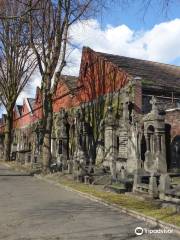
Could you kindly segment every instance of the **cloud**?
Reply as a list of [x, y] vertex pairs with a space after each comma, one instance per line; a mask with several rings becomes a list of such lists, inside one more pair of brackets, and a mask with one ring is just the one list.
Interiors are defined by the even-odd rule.
[[[65, 74], [75, 75], [79, 75], [79, 69], [81, 58], [81, 51], [83, 46], [88, 46], [97, 51], [132, 57], [137, 58], [161, 62], [166, 63], [170, 63], [180, 65], [180, 19], [175, 19], [171, 21], [161, 23], [155, 26], [151, 29], [144, 31], [142, 30], [136, 31], [132, 29], [125, 25], [114, 26], [108, 25], [103, 29], [101, 27], [98, 21], [94, 19], [79, 22], [73, 25], [70, 30], [70, 38], [72, 45], [68, 47], [68, 57], [67, 61], [68, 65], [64, 71]], [[35, 97], [35, 89], [37, 85], [41, 86], [40, 85], [41, 76], [36, 72], [33, 78], [33, 82], [31, 85], [26, 87], [25, 91], [23, 91], [18, 99], [18, 104], [22, 104], [23, 97]]]
[[[84, 46], [88, 46], [95, 50], [114, 54], [149, 60], [162, 62], [165, 63], [172, 63], [179, 64], [180, 53], [180, 19], [175, 19], [171, 21], [165, 22], [155, 25], [152, 29], [144, 31], [135, 31], [127, 26], [125, 25], [114, 26], [108, 25], [103, 29], [101, 27], [98, 21], [94, 19], [76, 23], [72, 27], [70, 33], [70, 38], [75, 49], [70, 56], [69, 59], [71, 59], [71, 66], [74, 60], [73, 70], [71, 67], [70, 72], [77, 75], [79, 71], [79, 66], [81, 57], [81, 48]], [[68, 67], [66, 71], [68, 74]]]
[[26, 98], [35, 98], [36, 91], [36, 87], [41, 85], [41, 77], [39, 72], [38, 69], [33, 73], [33, 75], [31, 77], [30, 81], [28, 83], [25, 87], [23, 91], [20, 94], [18, 98], [16, 103], [20, 105], [24, 104], [23, 103], [23, 99]]

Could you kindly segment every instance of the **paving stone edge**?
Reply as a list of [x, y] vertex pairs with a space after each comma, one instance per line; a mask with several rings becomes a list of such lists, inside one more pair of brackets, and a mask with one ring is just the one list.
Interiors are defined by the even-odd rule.
[[176, 235], [180, 236], [180, 227], [177, 226], [172, 224], [169, 224], [165, 222], [152, 217], [147, 216], [141, 213], [139, 213], [133, 210], [128, 209], [124, 207], [122, 207], [116, 204], [110, 203], [102, 199], [91, 195], [92, 194], [85, 193], [68, 186], [62, 184], [54, 180], [47, 179], [46, 177], [39, 175], [34, 175], [36, 178], [47, 182], [54, 185], [59, 186], [65, 189], [66, 190], [76, 193], [77, 193], [82, 196], [93, 201], [100, 203], [106, 206], [110, 207], [115, 210], [125, 213], [138, 219], [144, 220], [145, 222], [153, 225], [154, 226], [169, 229], [173, 229], [173, 233], [178, 234]]
[[[110, 203], [102, 199], [91, 195], [92, 194], [85, 193], [68, 186], [62, 184], [54, 180], [47, 179], [46, 177], [41, 175], [36, 174], [33, 176], [40, 180], [42, 180], [54, 185], [59, 186], [68, 191], [70, 191], [78, 194], [86, 198], [91, 200], [102, 204], [120, 212], [125, 213], [138, 219], [144, 220], [145, 222], [153, 225], [157, 227], [172, 229], [173, 229], [173, 233], [178, 234], [176, 235], [180, 236], [180, 227], [177, 226], [172, 224], [169, 224], [165, 222], [152, 217], [147, 216], [141, 213], [139, 213], [133, 210], [128, 209], [124, 207], [122, 207], [116, 204]], [[11, 167], [8, 163], [4, 163], [2, 162], [0, 163], [9, 168], [11, 168]]]

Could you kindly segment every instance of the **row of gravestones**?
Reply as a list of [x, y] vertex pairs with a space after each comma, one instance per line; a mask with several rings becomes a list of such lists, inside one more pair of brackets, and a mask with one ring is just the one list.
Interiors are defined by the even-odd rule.
[[[133, 188], [133, 192], [144, 192], [148, 193], [150, 197], [155, 198], [160, 198], [161, 200], [172, 201], [170, 202], [180, 203], [180, 188], [179, 186], [173, 187], [172, 184], [171, 179], [168, 173], [159, 175], [155, 174], [152, 173], [149, 178], [149, 182], [148, 184], [142, 183], [142, 176], [138, 175], [140, 174], [135, 174], [134, 179]], [[159, 185], [158, 183], [159, 181]]]

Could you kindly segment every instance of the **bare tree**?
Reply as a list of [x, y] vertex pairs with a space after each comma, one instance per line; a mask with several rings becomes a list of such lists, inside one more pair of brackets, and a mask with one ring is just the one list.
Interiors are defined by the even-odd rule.
[[[154, 7], [160, 11], [163, 16], [168, 17], [168, 15], [170, 11], [172, 6], [179, 5], [180, 5], [180, 0], [139, 0], [140, 6], [140, 11], [142, 14], [144, 19], [146, 15], [151, 8]], [[125, 3], [130, 3], [134, 1], [132, 0], [123, 0], [127, 2]]]
[[[51, 134], [53, 118], [52, 107], [52, 102], [54, 93], [56, 92], [58, 81], [61, 76], [63, 70], [66, 65], [67, 49], [69, 42], [68, 35], [70, 27], [72, 24], [88, 16], [92, 10], [99, 10], [99, 6], [101, 7], [109, 1], [97, 0], [40, 0], [37, 7], [39, 10], [29, 12], [30, 24], [31, 46], [38, 62], [39, 70], [41, 74], [42, 80], [42, 88], [43, 110], [44, 138], [42, 151], [43, 165], [45, 172], [48, 168], [51, 160]], [[118, 0], [112, 2], [117, 2], [122, 3], [131, 2], [131, 0]], [[33, 0], [28, 0], [29, 9], [32, 9], [33, 4]], [[167, 0], [158, 0], [161, 1], [169, 1]]]
[[[29, 7], [27, 0], [0, 0], [0, 19], [15, 19], [20, 18], [25, 16], [31, 11], [37, 10], [37, 7], [40, 0], [33, 0], [33, 3], [31, 7]], [[15, 11], [11, 12], [11, 15], [10, 13], [6, 14], [6, 9], [9, 13], [9, 9], [7, 9], [7, 5], [8, 3], [8, 8], [9, 8], [13, 7]], [[20, 8], [18, 7], [21, 6]]]
[[[17, 19], [9, 19], [4, 18], [0, 19], [0, 98], [7, 112], [7, 117], [5, 129], [5, 149], [4, 160], [10, 160], [11, 144], [11, 140], [13, 120], [13, 110], [17, 99], [19, 95], [29, 80], [33, 72], [36, 67], [36, 60], [33, 56], [33, 52], [30, 48], [30, 42], [28, 24], [26, 17], [22, 17]], [[7, 4], [6, 6], [8, 9], [5, 8], [7, 15], [9, 10], [11, 15], [13, 8], [9, 8], [9, 4], [12, 4], [12, 1], [6, 0]]]
[[[50, 164], [51, 158], [51, 135], [53, 119], [53, 115], [52, 104], [53, 96], [57, 89], [58, 81], [61, 76], [63, 70], [66, 65], [67, 47], [69, 42], [68, 35], [70, 26], [77, 21], [81, 19], [86, 18], [92, 14], [92, 11], [97, 11], [100, 5], [99, 4], [104, 2], [102, 0], [98, 1], [92, 0], [59, 0], [55, 1], [51, 0], [44, 0], [39, 3], [39, 10], [35, 12], [31, 11], [30, 18], [31, 45], [38, 62], [39, 70], [41, 74], [42, 78], [42, 91], [43, 111], [44, 137], [42, 151], [43, 164], [43, 168], [45, 172], [48, 170]], [[32, 0], [29, 0], [29, 7], [32, 8]]]

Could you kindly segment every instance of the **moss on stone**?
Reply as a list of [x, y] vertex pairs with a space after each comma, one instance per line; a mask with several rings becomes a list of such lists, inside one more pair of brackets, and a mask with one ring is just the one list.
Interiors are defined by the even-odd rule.
[[144, 79], [141, 81], [142, 85], [151, 85], [155, 83], [151, 80]]

